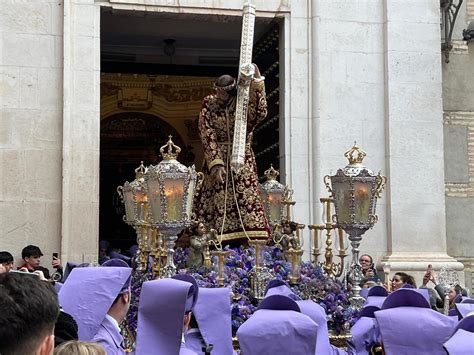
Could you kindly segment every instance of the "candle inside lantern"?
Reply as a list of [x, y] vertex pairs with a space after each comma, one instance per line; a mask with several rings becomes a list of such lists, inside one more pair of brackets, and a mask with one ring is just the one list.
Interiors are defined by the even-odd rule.
[[147, 220], [147, 208], [148, 196], [143, 192], [145, 191], [136, 191], [135, 194], [135, 198], [137, 205], [137, 212], [139, 220], [146, 222]]
[[366, 183], [362, 182], [357, 182], [354, 184], [355, 194], [355, 220], [358, 222], [367, 222], [369, 217], [370, 211], [370, 195], [368, 187]]
[[164, 194], [166, 199], [166, 203], [167, 221], [182, 220], [182, 210], [184, 194], [184, 180], [182, 179], [175, 180], [169, 179], [164, 179]]
[[281, 212], [282, 194], [278, 192], [270, 192], [268, 196], [269, 210], [270, 220], [279, 222], [281, 219]]

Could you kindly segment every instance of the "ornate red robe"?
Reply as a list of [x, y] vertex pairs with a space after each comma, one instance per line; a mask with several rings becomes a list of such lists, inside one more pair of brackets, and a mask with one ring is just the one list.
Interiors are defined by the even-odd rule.
[[[196, 197], [194, 204], [194, 211], [197, 219], [205, 224], [208, 229], [214, 228], [224, 241], [246, 240], [246, 235], [251, 239], [268, 237], [269, 226], [265, 216], [260, 194], [256, 164], [254, 154], [251, 147], [253, 138], [253, 130], [257, 124], [264, 120], [267, 114], [267, 106], [264, 81], [252, 81], [250, 89], [247, 122], [247, 135], [244, 166], [239, 173], [231, 172], [230, 163], [235, 117], [235, 108], [236, 98], [232, 97], [227, 104], [223, 105], [217, 101], [216, 95], [209, 95], [203, 101], [202, 108], [199, 119], [199, 130], [204, 150], [205, 159], [203, 166], [204, 179], [202, 188]], [[211, 168], [217, 165], [225, 167], [226, 171], [225, 184], [216, 187], [213, 179], [210, 175]]]

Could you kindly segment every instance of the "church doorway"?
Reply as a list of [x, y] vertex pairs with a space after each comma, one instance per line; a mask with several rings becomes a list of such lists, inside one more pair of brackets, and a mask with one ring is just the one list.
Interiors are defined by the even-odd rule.
[[[166, 143], [169, 134], [173, 135], [173, 139], [183, 150], [178, 159], [185, 165], [196, 165], [197, 171], [201, 168], [203, 153], [197, 130], [197, 122], [202, 98], [212, 92], [212, 84], [216, 77], [223, 74], [230, 74], [236, 76], [240, 44], [241, 18], [229, 16], [178, 14], [132, 11], [119, 11], [103, 7], [101, 15], [101, 101], [100, 218], [99, 239], [111, 241], [112, 246], [124, 251], [135, 242], [135, 231], [123, 222], [123, 207], [116, 191], [117, 186], [134, 179], [134, 170], [143, 161], [146, 166], [160, 162], [159, 147]], [[274, 19], [257, 17], [255, 30], [254, 59], [265, 76], [268, 107], [268, 118], [254, 131], [254, 148], [260, 177], [271, 164], [278, 169], [280, 140], [279, 127], [280, 114], [279, 97], [279, 44], [280, 24]]]

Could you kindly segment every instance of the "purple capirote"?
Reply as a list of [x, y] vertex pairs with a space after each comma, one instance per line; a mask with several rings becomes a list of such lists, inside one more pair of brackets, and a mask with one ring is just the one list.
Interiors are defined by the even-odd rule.
[[[295, 310], [300, 308], [293, 300], [286, 296], [276, 295], [267, 297], [261, 304], [261, 307], [244, 323], [238, 329], [237, 334], [242, 354], [250, 355], [273, 354], [283, 354], [302, 355], [315, 354], [316, 348], [317, 329], [318, 325], [307, 316]], [[291, 310], [285, 310], [281, 308], [288, 308]]]
[[445, 349], [449, 355], [463, 355], [472, 354], [474, 349], [474, 333], [463, 329], [459, 329], [443, 344]]
[[379, 330], [375, 318], [365, 317], [360, 317], [357, 321], [351, 328], [351, 334], [352, 336], [348, 343], [351, 354], [364, 355], [368, 355], [372, 346], [381, 342]]
[[198, 324], [200, 333], [206, 344], [212, 344], [213, 348], [212, 352], [217, 354], [228, 355], [233, 354], [231, 316], [231, 303], [230, 305], [231, 290], [227, 288], [201, 288], [199, 291], [199, 297], [193, 311], [195, 317]]
[[445, 355], [446, 353], [443, 347], [443, 343], [447, 341], [453, 332], [456, 322], [455, 320], [449, 317], [432, 310], [425, 296], [413, 289], [399, 289], [388, 296], [385, 301], [381, 310], [374, 313], [380, 332], [385, 354], [390, 355]]
[[327, 322], [327, 316], [323, 307], [311, 300], [301, 300], [290, 288], [286, 283], [280, 280], [271, 280], [267, 286], [265, 297], [268, 297], [274, 295], [283, 295], [295, 300], [300, 309], [301, 312], [311, 318], [318, 326], [316, 346], [316, 354], [343, 355], [347, 353], [343, 350], [331, 345], [329, 341]]
[[131, 269], [122, 267], [87, 267], [73, 269], [68, 278], [62, 287], [58, 294], [60, 304], [66, 313], [69, 313], [76, 321], [78, 325], [78, 330], [79, 340], [90, 341], [95, 335], [114, 301], [131, 275]]
[[160, 354], [167, 355], [175, 355], [180, 353], [183, 330], [183, 321], [185, 313], [187, 300], [193, 298], [193, 292], [189, 293], [193, 287], [192, 283], [169, 278], [165, 279], [149, 281], [143, 283], [139, 301], [138, 314], [138, 321], [136, 355]]

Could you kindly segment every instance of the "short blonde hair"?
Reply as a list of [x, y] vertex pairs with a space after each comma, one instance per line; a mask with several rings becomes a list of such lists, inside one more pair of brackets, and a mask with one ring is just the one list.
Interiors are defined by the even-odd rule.
[[63, 343], [57, 347], [56, 347], [54, 351], [54, 355], [106, 355], [104, 348], [100, 345], [96, 343], [90, 342], [86, 342], [73, 340], [69, 341]]

